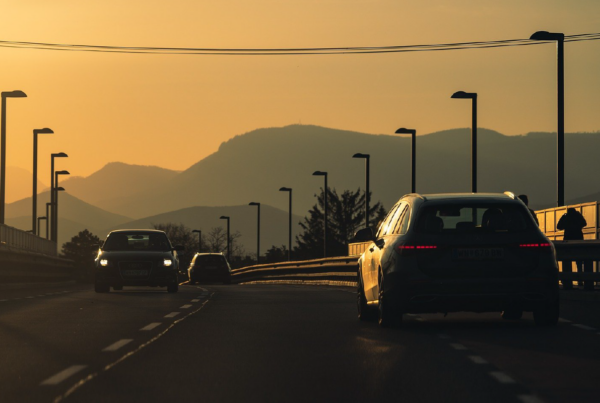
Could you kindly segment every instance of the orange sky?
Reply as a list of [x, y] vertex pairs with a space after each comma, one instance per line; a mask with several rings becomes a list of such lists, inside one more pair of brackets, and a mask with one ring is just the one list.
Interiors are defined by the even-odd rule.
[[[479, 92], [479, 125], [511, 135], [555, 130], [555, 48], [553, 44], [513, 48], [406, 54], [260, 57], [136, 55], [100, 54], [0, 48], [0, 90], [23, 89], [30, 98], [8, 100], [8, 164], [31, 170], [32, 129], [49, 126], [57, 133], [40, 137], [40, 176], [47, 183], [50, 153], [62, 151], [71, 155], [57, 167], [85, 177], [112, 160], [182, 170], [218, 149], [220, 142], [256, 128], [302, 123], [380, 134], [394, 132], [399, 126], [416, 127], [420, 134], [471, 124], [468, 103], [449, 99], [454, 90]], [[403, 45], [528, 38], [534, 31], [545, 30], [570, 34], [600, 32], [600, 2], [596, 0], [515, 0], [493, 1], [471, 0], [390, 1], [384, 0], [141, 0], [88, 2], [71, 0], [3, 0], [0, 16], [0, 40], [135, 46], [208, 47], [295, 47]], [[600, 41], [566, 44], [566, 131], [600, 131]]]

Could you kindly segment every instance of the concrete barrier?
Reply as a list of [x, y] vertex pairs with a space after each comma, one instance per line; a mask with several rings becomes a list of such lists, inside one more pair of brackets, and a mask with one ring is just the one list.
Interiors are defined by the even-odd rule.
[[78, 278], [79, 276], [73, 261], [41, 254], [1, 250], [0, 253], [0, 283], [24, 283], [55, 282], [71, 280]]

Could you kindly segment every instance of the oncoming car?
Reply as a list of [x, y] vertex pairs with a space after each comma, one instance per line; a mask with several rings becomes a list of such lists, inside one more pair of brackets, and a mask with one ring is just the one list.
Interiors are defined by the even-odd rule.
[[95, 260], [95, 291], [101, 293], [109, 292], [111, 287], [115, 290], [121, 290], [125, 286], [150, 286], [167, 287], [168, 293], [174, 293], [178, 291], [178, 260], [176, 250], [183, 250], [183, 247], [173, 247], [165, 233], [158, 230], [117, 230], [109, 233], [105, 242], [101, 247]]
[[200, 281], [219, 281], [225, 284], [230, 284], [231, 280], [231, 268], [225, 257], [222, 253], [197, 253], [192, 260], [188, 269], [189, 284], [193, 284]]
[[376, 233], [369, 227], [356, 232], [355, 241], [371, 242], [359, 260], [357, 302], [359, 319], [366, 320], [377, 313], [379, 324], [385, 326], [400, 324], [403, 313], [424, 313], [468, 311], [475, 312], [501, 312], [504, 319], [519, 320], [524, 311], [532, 312], [536, 324], [543, 326], [556, 325], [559, 314], [558, 269], [553, 245], [538, 228], [526, 206], [510, 192], [503, 194], [458, 194], [406, 195], [392, 208]]

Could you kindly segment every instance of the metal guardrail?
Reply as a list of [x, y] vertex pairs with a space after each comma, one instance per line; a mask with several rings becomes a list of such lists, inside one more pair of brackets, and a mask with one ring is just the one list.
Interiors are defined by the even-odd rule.
[[0, 223], [0, 250], [18, 251], [38, 253], [49, 256], [56, 256], [57, 252], [55, 243], [28, 232], [23, 231]]

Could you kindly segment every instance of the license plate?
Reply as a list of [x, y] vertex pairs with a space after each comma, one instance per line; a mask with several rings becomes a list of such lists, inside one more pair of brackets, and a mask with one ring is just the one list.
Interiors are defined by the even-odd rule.
[[495, 260], [504, 258], [504, 248], [457, 248], [453, 250], [453, 258], [460, 260]]
[[147, 276], [148, 274], [148, 270], [125, 270], [122, 272], [124, 276], [133, 276], [131, 277], [138, 276]]

